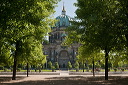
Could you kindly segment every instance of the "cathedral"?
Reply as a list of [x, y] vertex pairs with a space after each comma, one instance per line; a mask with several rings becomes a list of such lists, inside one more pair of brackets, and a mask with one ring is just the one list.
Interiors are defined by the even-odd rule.
[[47, 55], [47, 62], [51, 61], [54, 65], [55, 62], [58, 62], [59, 66], [59, 68], [67, 68], [68, 62], [70, 61], [72, 65], [74, 64], [76, 60], [77, 52], [79, 45], [78, 43], [75, 43], [70, 46], [71, 47], [65, 46], [63, 46], [62, 43], [64, 40], [64, 38], [69, 34], [65, 32], [64, 29], [65, 29], [69, 26], [71, 25], [70, 22], [70, 21], [74, 19], [72, 18], [67, 15], [66, 16], [66, 11], [64, 7], [64, 5], [62, 11], [62, 12], [60, 16], [56, 17], [57, 21], [54, 28], [53, 26], [52, 28], [52, 32], [49, 33], [50, 37], [49, 35], [49, 41], [47, 42], [50, 42], [46, 44], [45, 42], [44, 45], [44, 54]]

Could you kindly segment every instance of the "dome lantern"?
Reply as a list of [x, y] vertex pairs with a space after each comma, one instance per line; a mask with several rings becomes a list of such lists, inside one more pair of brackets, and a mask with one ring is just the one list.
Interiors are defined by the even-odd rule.
[[66, 15], [65, 7], [64, 6], [64, 1], [63, 4], [62, 15]]
[[61, 15], [57, 16], [56, 18], [57, 22], [55, 23], [55, 27], [59, 27], [57, 28], [62, 27], [67, 27], [71, 25], [70, 21], [73, 21], [74, 19], [67, 15], [66, 14], [64, 3], [63, 2], [63, 6]]

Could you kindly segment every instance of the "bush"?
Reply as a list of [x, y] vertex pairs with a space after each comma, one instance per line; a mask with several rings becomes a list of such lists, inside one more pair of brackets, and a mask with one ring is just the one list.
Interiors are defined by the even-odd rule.
[[17, 71], [20, 72], [21, 70], [21, 68], [18, 68]]
[[124, 72], [124, 68], [122, 68], [121, 71]]
[[11, 68], [11, 73], [13, 70], [13, 68]]
[[77, 73], [78, 71], [79, 73], [79, 68], [78, 67], [75, 68]]
[[53, 65], [52, 67], [52, 72], [56, 71], [55, 70], [55, 67]]
[[55, 69], [59, 69], [59, 67], [58, 62], [55, 62]]
[[108, 68], [108, 72], [110, 72], [110, 68]]
[[4, 67], [2, 66], [1, 65], [0, 70], [4, 70]]
[[51, 69], [52, 69], [52, 62], [50, 60], [48, 63], [48, 68]]
[[69, 69], [73, 68], [72, 67], [72, 66], [70, 62], [69, 60], [67, 67]]
[[117, 70], [117, 68], [114, 68], [115, 73]]
[[74, 65], [75, 67], [75, 69], [79, 69], [79, 63], [76, 61]]
[[4, 72], [7, 72], [8, 69], [6, 68], [4, 68]]

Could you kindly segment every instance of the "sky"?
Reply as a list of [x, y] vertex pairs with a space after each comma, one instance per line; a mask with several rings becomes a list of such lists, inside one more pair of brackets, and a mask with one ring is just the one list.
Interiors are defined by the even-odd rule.
[[60, 15], [61, 15], [62, 10], [63, 6], [63, 1], [64, 3], [65, 8], [66, 12], [66, 16], [67, 15], [71, 17], [73, 17], [77, 15], [74, 13], [77, 8], [73, 5], [73, 4], [77, 2], [77, 0], [61, 0], [57, 5], [59, 6], [55, 8], [55, 12], [56, 11], [54, 15], [54, 17], [56, 17]]

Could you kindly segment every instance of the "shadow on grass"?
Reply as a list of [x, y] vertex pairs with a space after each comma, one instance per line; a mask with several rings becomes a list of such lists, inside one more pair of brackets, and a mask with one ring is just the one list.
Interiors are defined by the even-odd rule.
[[54, 77], [48, 78], [45, 80], [31, 81], [27, 81], [12, 83], [1, 83], [0, 85], [127, 85], [128, 83], [128, 77], [113, 76], [109, 76], [109, 80], [107, 81], [105, 81], [103, 76], [101, 77], [85, 77], [79, 76], [75, 76], [73, 77]]

